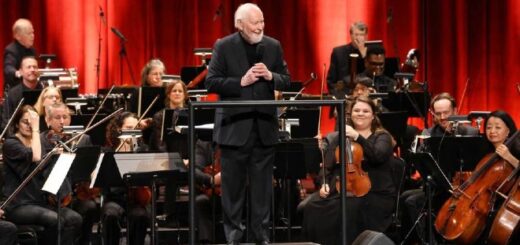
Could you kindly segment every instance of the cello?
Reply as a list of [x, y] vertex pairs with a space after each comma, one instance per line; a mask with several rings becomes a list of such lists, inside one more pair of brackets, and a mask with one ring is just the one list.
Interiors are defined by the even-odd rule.
[[[485, 156], [478, 164], [475, 170], [469, 179], [456, 189], [454, 190], [452, 195], [443, 205], [437, 215], [435, 222], [435, 227], [438, 233], [445, 239], [450, 241], [454, 241], [459, 244], [472, 244], [479, 238], [485, 227], [487, 217], [494, 204], [496, 197], [495, 191], [502, 186], [503, 190], [508, 192], [511, 188], [513, 183], [507, 180], [513, 171], [513, 166], [503, 159], [500, 158], [496, 152]], [[515, 139], [520, 131], [516, 131], [504, 144], [509, 147]]]
[[[517, 178], [516, 182], [512, 190], [506, 200], [502, 205], [494, 219], [489, 233], [488, 240], [488, 244], [509, 244], [511, 241], [513, 233], [514, 235], [518, 230], [518, 225], [520, 221], [520, 178]], [[520, 168], [517, 168], [518, 171]]]

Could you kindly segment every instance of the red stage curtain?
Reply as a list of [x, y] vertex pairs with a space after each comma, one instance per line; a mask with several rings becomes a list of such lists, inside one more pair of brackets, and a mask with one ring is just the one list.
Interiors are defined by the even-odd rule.
[[[316, 72], [320, 79], [310, 84], [306, 92], [315, 94], [319, 93], [324, 63], [328, 70], [330, 54], [333, 47], [348, 42], [348, 26], [354, 21], [363, 19], [369, 26], [369, 39], [380, 39], [384, 41], [388, 56], [399, 56], [402, 61], [410, 48], [419, 48], [422, 52], [419, 80], [427, 81], [433, 94], [445, 91], [452, 93], [461, 104], [460, 111], [505, 109], [513, 115], [515, 120], [520, 124], [519, 92], [516, 87], [519, 80], [519, 55], [520, 2], [513, 0], [496, 1], [486, 0], [430, 0], [410, 1], [388, 0], [330, 0], [326, 1], [314, 0], [261, 0], [255, 1], [263, 9], [266, 22], [266, 34], [279, 39], [284, 47], [285, 55], [293, 80], [306, 80], [311, 72]], [[151, 58], [157, 57], [163, 59], [169, 74], [178, 74], [183, 66], [200, 65], [200, 60], [191, 53], [194, 47], [211, 47], [216, 39], [233, 32], [233, 13], [237, 6], [246, 1], [220, 0], [150, 0], [146, 1], [98, 0], [94, 1], [38, 0], [6, 1], [2, 0], [0, 12], [0, 25], [2, 32], [0, 39], [0, 47], [4, 47], [12, 40], [11, 25], [19, 17], [30, 18], [37, 32], [35, 45], [39, 53], [55, 53], [58, 57], [54, 67], [76, 67], [80, 75], [81, 92], [94, 94], [98, 89], [112, 85], [138, 84], [142, 66]], [[119, 58], [120, 44], [118, 39], [110, 30], [111, 26], [119, 29], [128, 40], [126, 48], [129, 65], [123, 63], [123, 81], [119, 78], [120, 67]], [[101, 38], [100, 67], [100, 81], [97, 83], [96, 70], [99, 37]], [[333, 128], [331, 120], [323, 119], [324, 134]], [[100, 22], [100, 6], [103, 10], [106, 18], [106, 25]]]

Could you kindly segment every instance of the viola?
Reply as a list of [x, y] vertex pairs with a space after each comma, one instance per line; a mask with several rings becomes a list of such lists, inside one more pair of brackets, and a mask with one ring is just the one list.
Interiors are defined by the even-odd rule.
[[[72, 197], [71, 193], [69, 193], [62, 198], [61, 199], [60, 207], [65, 207], [69, 206], [72, 201]], [[48, 203], [52, 206], [57, 206], [57, 200], [55, 195], [48, 195], [47, 199]]]
[[[513, 166], [503, 159], [502, 159], [495, 153], [484, 156], [479, 163], [469, 179], [453, 191], [452, 195], [443, 205], [437, 215], [435, 222], [435, 227], [439, 234], [447, 240], [455, 242], [459, 244], [473, 244], [481, 234], [485, 228], [487, 218], [490, 211], [494, 204], [496, 197], [495, 193], [500, 186], [502, 191], [508, 191], [511, 189], [513, 182], [507, 180], [513, 171]], [[504, 143], [507, 146], [511, 144], [520, 131], [518, 131]]]
[[[212, 176], [213, 177], [217, 174], [221, 172], [221, 163], [220, 161], [221, 157], [221, 153], [220, 149], [216, 149], [214, 155], [214, 163], [204, 168], [203, 172]], [[202, 190], [206, 195], [210, 196], [214, 194], [220, 196], [221, 196], [222, 191], [220, 186], [210, 186], [212, 187], [205, 188]]]
[[[370, 191], [371, 187], [371, 183], [368, 174], [363, 170], [361, 165], [363, 158], [363, 149], [361, 145], [355, 142], [351, 142], [347, 136], [346, 143], [346, 171], [345, 175], [346, 181], [346, 190], [354, 195], [354, 196], [359, 197], [366, 195]], [[336, 159], [340, 159], [340, 146], [336, 147], [335, 155]], [[336, 181], [336, 188], [339, 193], [340, 190], [340, 181]]]
[[130, 200], [136, 204], [141, 206], [144, 207], [148, 205], [151, 201], [152, 196], [151, 189], [148, 187], [137, 186], [139, 187], [130, 187], [128, 191], [129, 199]]
[[88, 181], [81, 181], [76, 185], [75, 190], [76, 196], [79, 200], [83, 201], [90, 200], [94, 200], [100, 196], [101, 190], [101, 189], [96, 187], [92, 188], [90, 188], [89, 183]]

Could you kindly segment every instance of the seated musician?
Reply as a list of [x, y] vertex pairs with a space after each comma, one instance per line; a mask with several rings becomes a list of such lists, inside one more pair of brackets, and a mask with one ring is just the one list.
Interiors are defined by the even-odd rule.
[[395, 91], [397, 83], [393, 78], [388, 77], [384, 74], [385, 62], [385, 49], [380, 45], [375, 45], [368, 47], [367, 52], [364, 63], [365, 65], [365, 71], [364, 71], [358, 75], [362, 76], [366, 76], [372, 78], [375, 90], [378, 92], [383, 93]]
[[[352, 114], [346, 126], [346, 136], [361, 145], [364, 159], [361, 164], [363, 170], [367, 172], [371, 183], [371, 189], [365, 196], [354, 197], [351, 193], [347, 193], [348, 224], [346, 230], [349, 244], [365, 229], [383, 232], [390, 226], [395, 204], [396, 188], [392, 180], [392, 169], [393, 153], [392, 136], [382, 127], [376, 114], [376, 106], [372, 100], [366, 97], [357, 97], [352, 105]], [[324, 152], [324, 163], [327, 169], [326, 173], [326, 183], [321, 183], [320, 191], [311, 195], [309, 200], [304, 209], [303, 233], [312, 241], [324, 244], [340, 244], [341, 224], [341, 211], [339, 193], [334, 187], [339, 175], [339, 169], [335, 163], [340, 161], [333, 155], [339, 143], [339, 136], [337, 131], [326, 136], [322, 145]]]
[[[48, 130], [42, 132], [43, 139], [41, 143], [44, 148], [50, 151], [59, 141], [64, 142], [71, 138], [71, 135], [65, 135], [63, 131], [64, 126], [70, 126], [71, 122], [71, 112], [67, 105], [60, 102], [56, 103], [50, 104], [45, 107], [45, 120], [48, 126]], [[93, 226], [96, 221], [99, 220], [99, 207], [95, 200], [91, 199], [81, 200], [75, 195], [73, 196], [72, 209], [82, 215], [83, 222], [79, 244], [89, 244]], [[92, 144], [89, 135], [86, 134], [81, 137], [79, 142], [71, 144], [68, 147], [73, 150], [77, 147], [91, 146]], [[76, 186], [79, 184], [89, 184], [87, 183], [70, 183]], [[55, 91], [53, 88], [47, 91]], [[46, 97], [44, 101], [50, 98]], [[73, 194], [79, 194], [75, 192]]]
[[0, 209], [0, 244], [5, 245], [13, 245], [17, 244], [17, 235], [16, 237], [17, 228], [14, 224], [8, 221], [3, 220], [4, 212], [4, 210]]
[[[448, 117], [457, 114], [456, 101], [449, 93], [444, 92], [434, 96], [430, 103], [430, 111], [433, 117], [433, 123], [432, 127], [423, 130], [422, 135], [437, 136], [435, 137], [446, 136], [452, 136], [456, 134], [461, 135], [478, 135], [478, 130], [472, 127], [463, 125], [459, 125], [455, 131], [453, 124], [448, 121]], [[426, 201], [425, 193], [422, 188], [418, 189], [413, 189], [402, 192], [401, 199], [404, 203], [403, 210], [409, 218], [410, 228], [422, 211]], [[419, 240], [423, 238], [424, 224], [421, 221], [416, 229]], [[428, 146], [423, 144], [418, 147], [418, 151], [429, 151]]]
[[[8, 196], [13, 192], [37, 165], [47, 151], [42, 145], [44, 138], [39, 132], [39, 118], [33, 107], [27, 105], [22, 107], [18, 113], [14, 115], [12, 128], [14, 132], [13, 136], [7, 138], [3, 146], [4, 159], [5, 165], [4, 169], [5, 183], [3, 190], [4, 195]], [[41, 190], [42, 187], [49, 174], [52, 164], [48, 164], [43, 171], [37, 173], [7, 207], [6, 212], [7, 219], [18, 225], [38, 225], [44, 227], [43, 237], [39, 237], [41, 244], [56, 244], [58, 231], [58, 217], [55, 206], [50, 205], [47, 200], [48, 194]], [[60, 212], [61, 223], [59, 229], [61, 229], [61, 244], [73, 244], [74, 240], [79, 236], [82, 223], [82, 219], [81, 215], [69, 208], [63, 207]], [[69, 189], [71, 188], [69, 182], [65, 181], [62, 186]]]
[[[145, 204], [139, 203], [135, 200], [128, 200], [128, 192], [127, 188], [121, 187], [112, 187], [108, 190], [103, 190], [104, 202], [102, 205], [102, 224], [103, 244], [116, 245], [120, 244], [121, 228], [123, 223], [125, 214], [128, 221], [127, 231], [129, 234], [129, 239], [128, 244], [144, 244], [147, 229], [149, 226], [149, 213]], [[138, 118], [134, 113], [128, 112], [123, 112], [111, 120], [106, 130], [106, 144], [107, 150], [116, 151], [119, 147], [119, 152], [136, 152], [141, 150], [135, 148], [132, 142], [125, 140], [123, 142], [118, 138], [122, 130], [131, 130], [136, 128], [138, 122]], [[140, 146], [142, 150], [146, 146]]]
[[163, 85], [162, 76], [164, 75], [165, 71], [165, 67], [162, 61], [158, 59], [151, 59], [143, 68], [141, 74], [141, 82], [142, 86], [158, 87], [162, 87]]
[[491, 112], [486, 122], [485, 128], [485, 132], [487, 140], [492, 144], [494, 149], [490, 152], [496, 152], [501, 158], [505, 160], [515, 168], [519, 167], [520, 151], [520, 137], [517, 136], [509, 148], [504, 145], [504, 142], [514, 134], [518, 130], [515, 123], [510, 115], [504, 111], [499, 110]]
[[[150, 150], [155, 151], [160, 151], [164, 152], [167, 151], [164, 141], [161, 141], [161, 135], [162, 125], [164, 114], [165, 109], [167, 109], [171, 109], [175, 110], [174, 118], [164, 120], [172, 120], [175, 122], [181, 110], [185, 109], [188, 98], [187, 88], [185, 84], [180, 80], [175, 80], [167, 85], [165, 93], [166, 97], [165, 102], [165, 107], [166, 108], [156, 113], [153, 117], [152, 125], [152, 131], [150, 139]], [[182, 157], [187, 159], [186, 142], [179, 142], [175, 144], [175, 148], [180, 150], [184, 154]]]
[[62, 95], [61, 91], [58, 87], [54, 87], [50, 86], [43, 89], [34, 105], [34, 109], [35, 108], [37, 113], [41, 116], [45, 116], [45, 107], [49, 105], [58, 103], [63, 102], [62, 99]]

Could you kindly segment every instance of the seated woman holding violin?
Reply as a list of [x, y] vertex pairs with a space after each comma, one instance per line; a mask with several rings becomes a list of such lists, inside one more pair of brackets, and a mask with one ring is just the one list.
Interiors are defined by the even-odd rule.
[[[351, 140], [354, 147], [353, 155], [354, 159], [353, 163], [347, 163], [348, 168], [352, 167], [360, 175], [356, 177], [361, 184], [347, 184], [347, 198], [348, 220], [346, 233], [350, 244], [360, 233], [366, 229], [383, 232], [390, 226], [395, 204], [396, 188], [392, 180], [392, 171], [393, 151], [392, 136], [382, 126], [376, 114], [377, 110], [373, 101], [367, 97], [362, 96], [355, 99], [351, 105], [351, 118], [347, 120], [346, 131], [346, 137]], [[325, 137], [321, 146], [324, 154], [325, 178], [318, 193], [311, 194], [309, 202], [305, 205], [304, 212], [303, 231], [311, 241], [326, 244], [340, 244], [341, 224], [341, 212], [339, 191], [334, 187], [339, 180], [339, 171], [336, 163], [340, 162], [339, 157], [335, 156], [336, 149], [339, 144], [339, 137], [338, 132], [333, 132]], [[349, 173], [347, 181], [351, 178]], [[353, 188], [356, 185], [360, 188]]]
[[[127, 232], [129, 233], [129, 239], [128, 244], [144, 244], [147, 229], [149, 226], [149, 213], [147, 209], [151, 197], [151, 193], [149, 189], [145, 187], [130, 188], [118, 187], [112, 187], [108, 190], [103, 190], [104, 202], [102, 205], [102, 213], [101, 217], [103, 229], [102, 231], [104, 244], [113, 245], [118, 245], [120, 241], [121, 231], [121, 225], [123, 221], [123, 216], [126, 215], [128, 222]], [[137, 152], [145, 149], [147, 147], [142, 145], [136, 146], [132, 139], [124, 140], [119, 139], [122, 130], [132, 130], [137, 128], [138, 122], [138, 118], [134, 113], [128, 112], [123, 112], [110, 121], [106, 129], [106, 151], [125, 152]]]
[[[42, 171], [38, 172], [21, 191], [17, 193], [12, 202], [7, 205], [6, 212], [7, 219], [18, 225], [38, 225], [44, 227], [43, 237], [39, 237], [40, 244], [57, 244], [57, 239], [58, 229], [61, 229], [61, 244], [73, 244], [74, 240], [79, 236], [82, 223], [82, 219], [81, 215], [69, 208], [63, 207], [60, 214], [61, 222], [60, 227], [58, 227], [58, 216], [56, 211], [56, 207], [47, 200], [48, 194], [42, 191], [41, 189], [49, 174], [52, 164], [48, 163]], [[7, 138], [3, 146], [5, 169], [5, 184], [3, 190], [4, 195], [8, 196], [12, 194], [15, 190], [30, 173], [36, 168], [43, 156], [47, 151], [42, 145], [43, 137], [39, 131], [39, 117], [34, 108], [29, 105], [24, 106], [14, 115], [12, 128], [14, 135]], [[71, 189], [69, 181], [65, 181], [60, 192], [64, 189]]]
[[[444, 204], [437, 214], [435, 225], [436, 230], [444, 239], [461, 244], [470, 244], [487, 239], [487, 234], [483, 234], [487, 226], [491, 225], [489, 241], [494, 244], [507, 244], [510, 240], [520, 219], [520, 212], [513, 207], [518, 207], [518, 195], [516, 191], [519, 183], [517, 175], [510, 175], [517, 170], [520, 163], [520, 134], [511, 116], [503, 111], [497, 110], [490, 114], [485, 125], [485, 134], [490, 146], [489, 154], [480, 161], [468, 180], [454, 190], [452, 195]], [[507, 198], [494, 219], [493, 224], [489, 224], [489, 214], [502, 203], [503, 199]], [[512, 186], [516, 187], [511, 191]]]

